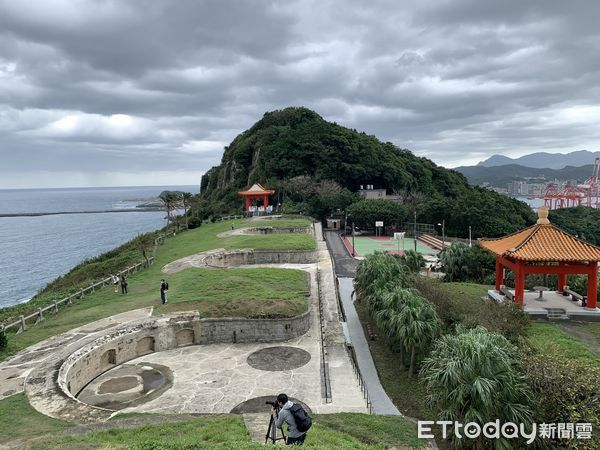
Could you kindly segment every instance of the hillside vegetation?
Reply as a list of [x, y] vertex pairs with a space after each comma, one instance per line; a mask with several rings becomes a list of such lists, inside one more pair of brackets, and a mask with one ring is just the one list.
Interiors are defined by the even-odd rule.
[[363, 185], [372, 185], [376, 188], [386, 188], [389, 194], [397, 194], [410, 211], [416, 209], [419, 221], [434, 223], [446, 220], [446, 233], [465, 237], [471, 224], [475, 236], [496, 236], [515, 231], [533, 222], [533, 214], [526, 204], [484, 189], [470, 186], [466, 178], [458, 172], [439, 167], [430, 160], [416, 156], [409, 151], [380, 141], [375, 137], [328, 122], [312, 111], [305, 108], [288, 108], [267, 113], [252, 127], [235, 138], [225, 150], [221, 164], [209, 170], [201, 180], [201, 211], [206, 216], [241, 210], [242, 203], [238, 191], [258, 182], [276, 191], [273, 202], [282, 204], [285, 209], [292, 203], [300, 210], [321, 217], [334, 209], [343, 209], [358, 199], [352, 195]]

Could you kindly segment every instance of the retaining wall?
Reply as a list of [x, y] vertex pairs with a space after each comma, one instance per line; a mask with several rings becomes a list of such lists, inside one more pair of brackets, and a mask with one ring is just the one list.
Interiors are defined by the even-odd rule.
[[312, 233], [312, 227], [288, 227], [276, 228], [269, 226], [263, 227], [253, 227], [244, 229], [245, 234], [274, 234], [297, 233]]
[[204, 262], [208, 266], [224, 268], [234, 266], [258, 264], [306, 264], [318, 262], [319, 254], [316, 250], [300, 251], [267, 251], [247, 249], [223, 251], [205, 255]]

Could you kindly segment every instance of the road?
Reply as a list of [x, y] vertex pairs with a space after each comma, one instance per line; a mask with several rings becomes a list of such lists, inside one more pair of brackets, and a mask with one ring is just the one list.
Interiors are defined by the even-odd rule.
[[339, 285], [339, 294], [344, 309], [347, 327], [360, 371], [367, 387], [369, 398], [373, 406], [374, 414], [391, 415], [401, 415], [381, 385], [373, 359], [359, 318], [352, 299], [353, 281], [358, 263], [349, 253], [336, 232], [325, 231], [324, 235], [330, 252], [335, 262], [335, 270]]

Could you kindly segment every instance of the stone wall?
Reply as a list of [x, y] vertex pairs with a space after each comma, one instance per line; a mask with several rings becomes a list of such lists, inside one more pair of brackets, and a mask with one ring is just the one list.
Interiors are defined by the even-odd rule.
[[302, 251], [260, 251], [249, 249], [244, 249], [240, 250], [222, 251], [207, 255], [204, 259], [204, 263], [209, 266], [222, 268], [234, 266], [258, 264], [308, 264], [318, 262], [319, 255], [316, 250]]
[[289, 319], [246, 319], [240, 318], [200, 319], [197, 313], [180, 314], [172, 316], [152, 317], [109, 332], [104, 336], [84, 346], [66, 358], [59, 371], [58, 381], [60, 388], [73, 399], [92, 380], [109, 369], [146, 354], [168, 350], [187, 345], [221, 343], [276, 342], [285, 341], [305, 334], [310, 328], [310, 310], [303, 314]]
[[312, 227], [288, 227], [276, 228], [269, 226], [264, 227], [256, 227], [248, 228], [244, 229], [245, 234], [274, 234], [297, 233], [312, 233]]

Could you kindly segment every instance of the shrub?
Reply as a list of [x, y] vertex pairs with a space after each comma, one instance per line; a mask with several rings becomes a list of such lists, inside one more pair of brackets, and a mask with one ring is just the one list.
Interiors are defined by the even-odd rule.
[[414, 278], [413, 283], [414, 287], [429, 301], [435, 305], [437, 314], [439, 318], [446, 327], [448, 329], [454, 329], [455, 325], [463, 320], [461, 313], [454, 303], [447, 291], [440, 286], [440, 282], [423, 277], [418, 276]]
[[406, 250], [404, 256], [401, 258], [404, 263], [409, 269], [412, 273], [418, 273], [425, 265], [425, 260], [423, 256], [419, 253], [413, 250]]
[[482, 308], [478, 311], [474, 311], [474, 316], [468, 316], [464, 321], [465, 325], [470, 326], [474, 326], [481, 325], [490, 331], [495, 332], [500, 334], [513, 343], [517, 344], [525, 334], [531, 321], [528, 315], [524, 312], [520, 306], [510, 302], [497, 303], [492, 301], [482, 302]]
[[189, 219], [188, 224], [188, 228], [190, 229], [194, 229], [200, 227], [202, 224], [202, 219], [201, 219], [198, 217], [193, 217]]
[[[481, 326], [469, 330], [458, 326], [458, 335], [445, 335], [436, 341], [430, 356], [424, 360], [421, 374], [428, 393], [427, 400], [430, 405], [440, 410], [439, 417], [444, 420], [457, 421], [463, 423], [474, 422], [480, 425], [499, 419], [502, 423], [506, 422], [521, 423], [528, 427], [532, 422], [532, 396], [519, 357], [518, 349], [498, 333], [491, 333]], [[459, 439], [454, 434], [453, 443], [458, 447], [489, 448], [486, 438], [481, 436], [477, 439]], [[494, 448], [512, 448], [513, 442], [508, 442], [501, 438], [494, 442]]]
[[555, 447], [579, 449], [595, 449], [600, 448], [600, 435], [597, 430], [600, 430], [600, 391], [597, 384], [600, 379], [600, 369], [580, 361], [561, 359], [551, 356], [534, 353], [532, 349], [526, 349], [524, 353], [524, 363], [528, 377], [528, 382], [535, 396], [535, 404], [537, 423], [592, 423], [592, 440], [557, 440], [549, 442], [549, 447]]
[[1, 328], [0, 333], [0, 351], [5, 350], [8, 344], [8, 341], [5, 330]]

